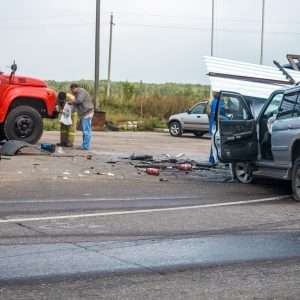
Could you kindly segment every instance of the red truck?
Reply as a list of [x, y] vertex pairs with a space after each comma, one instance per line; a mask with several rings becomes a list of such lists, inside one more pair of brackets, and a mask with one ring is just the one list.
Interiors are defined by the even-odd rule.
[[44, 81], [37, 79], [21, 76], [14, 76], [18, 66], [14, 63], [11, 67], [12, 70], [10, 75], [6, 75], [0, 72], [0, 140], [6, 139], [9, 140], [19, 140], [34, 144], [38, 142], [42, 135], [43, 131], [43, 118], [54, 118], [58, 115], [55, 112], [56, 98], [56, 94], [53, 90], [49, 89]]

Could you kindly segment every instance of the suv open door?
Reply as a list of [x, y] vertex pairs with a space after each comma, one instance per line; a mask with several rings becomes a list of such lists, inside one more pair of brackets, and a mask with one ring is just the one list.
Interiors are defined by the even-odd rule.
[[217, 150], [217, 154], [220, 161], [225, 163], [249, 161], [256, 159], [258, 154], [258, 146], [256, 125], [256, 121], [251, 112], [251, 111], [242, 95], [232, 92], [221, 91], [219, 96], [217, 106], [215, 117], [216, 123], [216, 130], [214, 136], [214, 143]]

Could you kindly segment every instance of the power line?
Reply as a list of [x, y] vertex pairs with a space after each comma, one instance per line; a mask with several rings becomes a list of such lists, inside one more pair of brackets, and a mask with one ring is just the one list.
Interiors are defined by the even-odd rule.
[[5, 21], [22, 20], [27, 20], [40, 19], [44, 19], [61, 18], [67, 17], [84, 16], [88, 16], [95, 15], [90, 13], [86, 13], [84, 14], [69, 14], [46, 16], [38, 16], [26, 17], [22, 17], [4, 18], [0, 18], [0, 21]]
[[[6, 21], [27, 20], [50, 19], [55, 18], [76, 17], [79, 16], [91, 16], [95, 14], [93, 13], [81, 13], [79, 14], [68, 14], [56, 15], [42, 16], [22, 17], [4, 18], [0, 18], [0, 21]], [[129, 12], [115, 12], [115, 14], [124, 15], [149, 16], [148, 17], [170, 18], [177, 19], [197, 20], [204, 21], [209, 20], [211, 19], [207, 17], [203, 17], [179, 16], [170, 15], [154, 14], [141, 13]], [[216, 20], [221, 21], [231, 22], [250, 23], [261, 23], [261, 20], [234, 19], [220, 18], [216, 18]], [[283, 21], [275, 20], [277, 21], [266, 20], [266, 23], [287, 24], [300, 24], [300, 22], [296, 21]], [[103, 13], [111, 13], [107, 11]]]
[[[23, 30], [34, 30], [61, 29], [68, 29], [86, 27], [94, 27], [95, 25], [95, 23], [88, 22], [90, 23], [75, 23], [59, 24], [55, 24], [35, 25], [17, 25], [2, 27], [0, 27], [0, 31], [5, 31], [18, 30], [22, 31]], [[101, 25], [109, 25], [109, 23], [105, 22], [106, 23], [101, 23]]]
[[[211, 28], [190, 27], [177, 26], [159, 25], [146, 24], [134, 23], [119, 23], [116, 25], [127, 26], [140, 27], [159, 28], [164, 29], [185, 30], [206, 31], [211, 31]], [[229, 29], [224, 29], [216, 28], [215, 30], [220, 32], [241, 33], [260, 33], [260, 31], [258, 30], [249, 30]], [[267, 33], [282, 34], [300, 35], [300, 32], [280, 31], [281, 32], [275, 31], [266, 31]]]
[[[85, 23], [73, 23], [36, 25], [11, 25], [5, 26], [0, 27], [0, 31], [11, 31], [15, 30], [19, 31], [28, 30], [40, 30], [63, 29], [73, 29], [90, 28], [95, 26], [95, 23], [91, 22]], [[207, 32], [211, 31], [211, 28], [201, 27], [182, 26], [160, 25], [151, 24], [135, 23], [124, 23], [120, 22], [120, 23], [115, 24], [119, 26], [124, 26], [146, 28], [156, 28], [160, 29], [181, 30], [200, 31]], [[261, 32], [258, 30], [247, 30], [233, 29], [215, 28], [215, 31], [220, 32], [235, 33], [256, 34]], [[266, 33], [273, 34], [300, 35], [300, 32], [282, 31], [265, 31]], [[109, 22], [101, 22], [101, 25], [109, 25]]]

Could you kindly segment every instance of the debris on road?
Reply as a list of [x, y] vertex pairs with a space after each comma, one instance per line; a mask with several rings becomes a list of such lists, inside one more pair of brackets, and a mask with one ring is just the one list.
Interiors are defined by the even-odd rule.
[[1, 148], [0, 151], [0, 155], [9, 156], [13, 156], [20, 152], [22, 148], [31, 148], [39, 151], [40, 153], [45, 154], [50, 154], [49, 152], [44, 150], [39, 147], [25, 142], [14, 140], [9, 140], [11, 141], [7, 141]]
[[151, 164], [138, 164], [134, 165], [135, 168], [139, 168], [144, 169], [149, 168], [162, 169], [166, 169], [170, 166], [169, 165], [163, 164], [156, 163], [158, 164], [153, 164], [149, 163]]
[[153, 160], [153, 156], [151, 155], [138, 155], [132, 154], [130, 158], [132, 160], [146, 161]]
[[[155, 156], [148, 154], [133, 154], [128, 156], [121, 154], [110, 152], [95, 152], [84, 154], [74, 152], [68, 149], [64, 150], [60, 146], [55, 147], [55, 153], [49, 153], [53, 151], [52, 144], [42, 144], [43, 146], [35, 146], [27, 143], [16, 141], [9, 141], [4, 144], [0, 151], [6, 155], [15, 155], [22, 149], [27, 147], [37, 150], [42, 154], [47, 154], [37, 159], [42, 160], [49, 158], [54, 159], [58, 157], [66, 157], [66, 163], [71, 165], [61, 165], [57, 164], [55, 178], [61, 178], [65, 180], [75, 179], [79, 180], [89, 178], [96, 175], [100, 175], [111, 178], [112, 180], [127, 179], [140, 179], [153, 176], [162, 176], [157, 182], [166, 182], [174, 180], [193, 180], [227, 182], [232, 182], [228, 166], [213, 165], [205, 161], [197, 161], [185, 156], [185, 154], [181, 153], [177, 155], [169, 154], [164, 154]], [[34, 169], [28, 171], [33, 175], [38, 176], [49, 176], [51, 172], [40, 163], [33, 163]], [[24, 165], [19, 171], [19, 176], [25, 176], [27, 172], [27, 166]], [[27, 150], [24, 154], [31, 154]], [[130, 168], [137, 170], [130, 172]], [[53, 173], [50, 178], [53, 179]], [[36, 168], [38, 166], [42, 167]]]
[[165, 178], [160, 178], [159, 181], [162, 182], [168, 182], [169, 180]]
[[169, 162], [173, 163], [177, 163], [179, 158], [180, 158], [186, 154], [182, 153], [178, 154], [180, 155], [175, 156], [168, 154], [163, 154], [163, 156], [167, 157]]
[[160, 174], [160, 169], [150, 168], [146, 168], [145, 173], [149, 175], [155, 176], [159, 176]]
[[56, 148], [55, 155], [59, 155], [58, 156], [63, 154], [64, 153], [62, 148], [63, 147], [59, 146], [57, 147]]
[[42, 144], [41, 145], [41, 149], [47, 151], [51, 153], [54, 153], [56, 150], [56, 145], [54, 144], [44, 143]]
[[105, 162], [108, 164], [115, 164], [120, 161], [116, 160], [110, 159], [110, 160]]
[[189, 163], [185, 163], [181, 164], [178, 164], [178, 170], [183, 171], [192, 171], [193, 169], [193, 165]]

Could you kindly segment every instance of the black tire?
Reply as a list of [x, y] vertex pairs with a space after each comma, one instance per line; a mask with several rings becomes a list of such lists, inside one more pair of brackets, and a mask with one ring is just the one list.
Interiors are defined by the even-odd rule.
[[182, 129], [181, 125], [178, 121], [174, 121], [170, 123], [169, 127], [169, 131], [172, 136], [176, 137], [180, 137], [182, 134]]
[[204, 132], [196, 131], [198, 132], [193, 132], [193, 134], [197, 137], [202, 137], [204, 134]]
[[292, 177], [292, 184], [293, 196], [295, 200], [300, 201], [300, 157], [298, 158], [297, 158], [293, 166]]
[[5, 133], [4, 132], [4, 128], [2, 124], [0, 126], [0, 142], [6, 139]]
[[237, 162], [235, 163], [231, 163], [230, 165], [234, 179], [236, 179], [240, 182], [244, 184], [248, 184], [252, 182], [254, 178], [252, 173], [251, 164], [247, 162]]
[[33, 144], [37, 143], [41, 137], [43, 133], [43, 120], [39, 112], [33, 108], [29, 106], [19, 106], [12, 110], [8, 115], [5, 121], [4, 126], [4, 131], [6, 136], [8, 140], [17, 140], [22, 141]]

